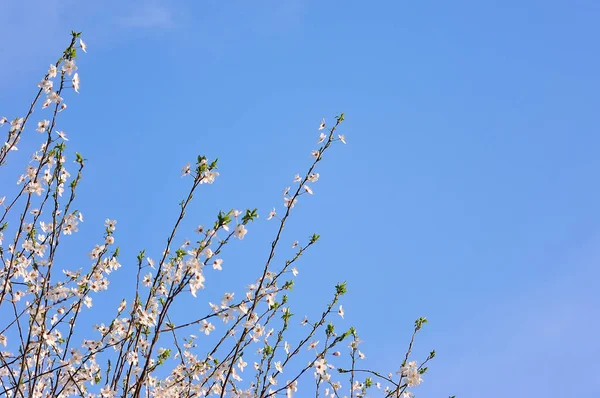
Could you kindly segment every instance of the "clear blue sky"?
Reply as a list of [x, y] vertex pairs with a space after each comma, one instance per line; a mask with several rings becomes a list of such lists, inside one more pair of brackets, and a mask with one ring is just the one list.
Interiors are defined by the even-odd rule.
[[599, 334], [600, 191], [598, 184], [600, 165], [600, 56], [598, 52], [600, 2], [592, 0], [552, 1], [305, 1], [299, 0], [241, 1], [167, 1], [97, 2], [0, 0], [2, 61], [0, 65], [0, 117], [22, 114], [43, 72], [65, 46], [71, 29], [82, 30], [90, 48], [80, 61], [81, 95], [68, 101], [70, 114], [62, 119], [72, 147], [89, 159], [78, 202], [87, 219], [76, 242], [84, 255], [101, 236], [104, 217], [118, 219], [117, 237], [124, 249], [122, 262], [131, 264], [141, 248], [159, 253], [187, 185], [179, 177], [181, 166], [199, 154], [221, 158], [221, 179], [200, 194], [185, 226], [190, 233], [196, 224], [209, 222], [219, 208], [259, 207], [263, 217], [225, 260], [230, 272], [217, 280], [219, 292], [250, 282], [265, 256], [274, 226], [264, 221], [271, 206], [281, 206], [281, 190], [309, 163], [320, 119], [345, 112], [347, 145], [334, 148], [320, 171], [322, 178], [314, 187], [315, 197], [301, 201], [286, 237], [290, 242], [318, 231], [323, 241], [303, 259], [296, 293], [309, 295], [302, 308], [325, 302], [335, 281], [348, 280], [350, 295], [345, 299], [346, 324], [358, 327], [369, 364], [387, 372], [397, 370], [415, 318], [425, 315], [431, 320], [418, 343], [418, 354], [435, 347], [438, 353], [423, 384], [414, 391], [421, 397], [445, 397], [455, 393], [459, 398], [599, 397], [600, 393]]

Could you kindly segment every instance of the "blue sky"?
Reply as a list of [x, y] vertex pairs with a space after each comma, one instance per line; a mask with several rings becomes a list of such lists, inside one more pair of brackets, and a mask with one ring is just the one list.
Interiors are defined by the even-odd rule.
[[556, 396], [596, 397], [600, 395], [599, 332], [600, 191], [597, 187], [600, 114], [600, 58], [598, 51], [600, 3], [591, 0], [555, 1], [285, 1], [133, 1], [120, 6], [118, 2], [33, 1], [16, 3], [0, 0], [3, 61], [0, 65], [0, 116], [17, 116], [24, 111], [40, 77], [65, 46], [71, 29], [83, 31], [90, 49], [79, 62], [82, 87], [80, 96], [68, 100], [70, 114], [62, 119], [72, 147], [89, 159], [79, 201], [87, 220], [72, 245], [83, 248], [81, 258], [100, 237], [105, 217], [117, 218], [124, 263], [143, 248], [159, 253], [186, 187], [179, 168], [199, 154], [220, 158], [221, 178], [200, 194], [185, 226], [191, 238], [194, 225], [209, 223], [220, 208], [258, 207], [264, 215], [226, 260], [236, 271], [218, 277], [216, 292], [250, 283], [267, 252], [274, 226], [264, 219], [272, 206], [281, 207], [281, 190], [309, 163], [320, 119], [346, 112], [343, 130], [349, 145], [335, 147], [321, 169], [314, 197], [301, 201], [286, 233], [288, 242], [319, 232], [323, 241], [303, 258], [296, 296], [306, 296], [298, 311], [325, 302], [335, 282], [347, 279], [350, 293], [344, 302], [347, 325], [355, 325], [361, 334], [368, 364], [385, 372], [397, 370], [415, 318], [425, 315], [431, 320], [418, 342], [417, 354], [436, 348], [438, 356], [416, 392], [420, 397], [443, 397], [454, 394], [462, 398]]

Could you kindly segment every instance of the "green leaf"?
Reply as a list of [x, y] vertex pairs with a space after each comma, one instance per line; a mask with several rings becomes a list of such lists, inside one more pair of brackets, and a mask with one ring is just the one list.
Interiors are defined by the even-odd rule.
[[334, 335], [334, 331], [335, 329], [334, 325], [330, 322], [327, 326], [326, 330], [326, 334], [327, 336], [331, 336]]
[[427, 319], [425, 317], [421, 317], [415, 321], [415, 326], [416, 330], [420, 330], [422, 328], [423, 324], [428, 323]]
[[342, 282], [344, 283], [338, 283], [336, 286], [336, 294], [340, 295], [344, 295], [347, 291], [346, 282]]

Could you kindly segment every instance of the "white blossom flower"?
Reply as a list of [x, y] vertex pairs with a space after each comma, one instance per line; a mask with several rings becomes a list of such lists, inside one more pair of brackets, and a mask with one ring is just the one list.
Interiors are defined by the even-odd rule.
[[62, 69], [62, 71], [70, 76], [75, 72], [76, 72], [78, 68], [77, 67], [75, 64], [75, 60], [65, 60]]
[[131, 351], [126, 353], [126, 361], [130, 364], [136, 366], [138, 363], [138, 356], [137, 352]]
[[80, 79], [78, 73], [75, 73], [72, 79], [72, 82], [74, 90], [77, 93], [79, 93], [80, 83]]
[[57, 134], [59, 137], [65, 141], [68, 141], [68, 137], [67, 139], [65, 132], [64, 134], [64, 131], [58, 131]]
[[219, 173], [215, 171], [205, 171], [203, 174], [203, 178], [201, 179], [200, 184], [204, 184], [205, 183], [210, 184], [214, 183], [215, 180], [218, 175], [219, 177]]
[[338, 135], [339, 140], [343, 143], [346, 144], [345, 137], [344, 135]]
[[340, 305], [338, 311], [338, 315], [343, 318], [344, 318], [344, 311], [342, 305]]
[[226, 292], [223, 297], [222, 300], [222, 304], [226, 307], [227, 307], [229, 302], [233, 300], [235, 293], [227, 292]]
[[191, 174], [191, 168], [190, 163], [187, 163], [182, 169], [182, 177], [187, 175]]
[[283, 373], [283, 368], [281, 364], [281, 361], [276, 361], [274, 365], [276, 370], [280, 373]]
[[313, 195], [313, 191], [312, 190], [308, 185], [304, 185], [303, 187], [306, 192], [311, 195]]
[[237, 364], [238, 368], [243, 372], [245, 367], [247, 366], [247, 362], [244, 361], [242, 357], [240, 357]]
[[15, 118], [12, 122], [11, 120], [11, 125], [10, 132], [14, 132], [20, 129], [21, 128], [24, 121], [24, 118], [20, 117], [19, 118]]
[[411, 361], [400, 368], [397, 374], [403, 377], [407, 377], [407, 383], [408, 387], [412, 387], [420, 385], [422, 381], [422, 378], [417, 366], [416, 361]]
[[26, 187], [28, 192], [30, 193], [34, 193], [39, 196], [41, 196], [41, 195], [44, 190], [44, 189], [39, 181], [35, 181], [37, 182], [30, 182]]
[[38, 83], [38, 87], [40, 87], [45, 93], [49, 93], [52, 91], [53, 85], [53, 81], [44, 79]]
[[271, 212], [269, 214], [267, 220], [269, 220], [276, 216], [276, 210], [274, 207]]
[[49, 78], [55, 78], [57, 75], [57, 68], [54, 64], [50, 65], [49, 69], [47, 73], [48, 73]]
[[311, 152], [311, 156], [315, 158], [318, 158], [320, 154], [320, 151], [318, 150], [314, 150]]
[[318, 143], [323, 143], [327, 136], [325, 133], [320, 133]]
[[247, 231], [244, 225], [242, 224], [238, 224], [235, 229], [235, 234], [238, 239], [242, 240], [247, 233]]
[[106, 228], [111, 229], [109, 230], [115, 231], [116, 227], [117, 220], [111, 220], [107, 218], [105, 221], [105, 224]]
[[319, 126], [319, 130], [323, 130], [326, 127], [325, 118], [323, 118]]
[[[89, 255], [91, 259], [95, 259], [99, 257], [100, 253], [105, 249], [105, 246], [103, 245], [95, 245], [94, 250], [93, 248]], [[50, 224], [50, 228], [52, 228], [52, 224]], [[46, 232], [48, 231], [43, 231]]]
[[270, 308], [271, 307], [275, 304], [275, 298], [274, 294], [267, 294], [265, 298]]
[[47, 101], [49, 100], [52, 103], [60, 104], [62, 102], [63, 98], [59, 96], [60, 95], [56, 92], [53, 91], [48, 94]]
[[79, 40], [80, 46], [83, 52], [87, 53], [87, 47], [86, 43], [82, 40], [81, 39]]
[[326, 368], [325, 362], [323, 359], [319, 359], [314, 362], [313, 367], [314, 367], [317, 374], [323, 376], [326, 370]]
[[298, 200], [294, 198], [294, 199], [288, 197], [284, 197], [284, 206], [289, 208], [293, 208], [295, 205], [297, 201]]
[[209, 335], [211, 332], [211, 331], [215, 330], [215, 326], [205, 320], [203, 320], [200, 329], [205, 335]]
[[46, 131], [50, 122], [49, 120], [43, 120], [39, 122], [38, 122], [36, 130], [37, 131], [42, 133]]
[[88, 296], [86, 296], [83, 301], [83, 302], [86, 307], [91, 308], [92, 306], [92, 298]]
[[213, 269], [218, 270], [222, 270], [222, 266], [223, 260], [221, 259], [215, 259], [213, 263]]
[[115, 396], [116, 391], [112, 390], [110, 386], [107, 385], [101, 389], [100, 392], [102, 398], [114, 398]]
[[287, 382], [286, 384], [290, 384], [289, 385], [286, 390], [286, 396], [287, 398], [291, 398], [292, 397], [294, 392], [297, 392], [297, 380], [296, 380], [292, 382], [288, 381]]
[[202, 273], [201, 270], [196, 270], [198, 271], [195, 271], [191, 280], [190, 281], [190, 291], [193, 296], [196, 297], [196, 293], [198, 289], [204, 289], [204, 286], [205, 278]]
[[252, 332], [252, 336], [251, 336], [254, 342], [258, 342], [259, 338], [264, 335], [265, 331], [265, 328], [259, 324], [256, 324]]

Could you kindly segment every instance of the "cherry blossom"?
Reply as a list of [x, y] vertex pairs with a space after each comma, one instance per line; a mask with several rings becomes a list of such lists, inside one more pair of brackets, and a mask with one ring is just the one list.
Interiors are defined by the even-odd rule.
[[319, 130], [323, 130], [326, 126], [325, 122], [325, 118], [323, 118], [320, 123], [319, 128]]
[[[254, 397], [259, 396], [310, 396], [316, 394], [330, 398], [346, 396], [363, 397], [370, 386], [383, 387], [388, 396], [408, 398], [411, 394], [403, 389], [420, 385], [426, 367], [418, 366], [409, 349], [395, 378], [376, 372], [364, 374], [355, 361], [366, 358], [355, 329], [341, 330], [337, 316], [345, 317], [340, 297], [346, 292], [345, 282], [337, 285], [325, 307], [299, 322], [294, 316], [296, 296], [288, 295], [298, 278], [298, 263], [320, 236], [314, 234], [307, 243], [301, 244], [294, 228], [287, 228], [297, 198], [304, 194], [312, 195], [314, 185], [320, 179], [319, 166], [327, 157], [333, 141], [347, 142], [338, 129], [344, 115], [337, 116], [336, 124], [318, 135], [320, 148], [312, 152], [306, 171], [293, 175], [298, 189], [286, 188], [283, 193], [285, 210], [279, 218], [274, 207], [266, 218], [279, 220], [263, 226], [273, 232], [267, 264], [260, 264], [255, 276], [240, 291], [218, 285], [229, 281], [230, 273], [253, 268], [258, 261], [251, 257], [241, 265], [234, 262], [223, 271], [223, 251], [252, 243], [244, 239], [250, 224], [258, 218], [257, 210], [225, 209], [195, 229], [195, 240], [186, 238], [194, 229], [190, 217], [206, 217], [187, 206], [202, 184], [214, 184], [218, 175], [217, 162], [202, 156], [184, 166], [181, 174], [192, 178], [181, 183], [188, 190], [168, 239], [134, 254], [117, 246], [116, 220], [106, 218], [86, 259], [60, 251], [78, 233], [84, 219], [75, 195], [86, 162], [83, 156], [73, 151], [62, 127], [66, 100], [79, 97], [63, 87], [79, 92], [80, 78], [74, 57], [87, 52], [87, 45], [75, 31], [69, 46], [38, 84], [29, 113], [11, 120], [7, 140], [0, 148], [0, 166], [21, 139], [40, 139], [17, 181], [14, 197], [8, 188], [0, 199], [1, 217], [9, 215], [0, 222], [0, 249], [3, 265], [0, 269], [0, 307], [5, 304], [9, 317], [0, 321], [0, 345], [4, 347], [0, 360], [0, 384], [6, 396], [60, 397], [77, 396], [96, 397], [139, 396], [159, 397], [210, 396]], [[25, 122], [41, 104], [48, 120]], [[29, 126], [47, 136], [20, 134]], [[340, 347], [349, 346], [351, 355], [341, 355]], [[426, 320], [422, 318], [416, 322], [415, 334]], [[196, 330], [209, 337], [199, 339], [192, 331]], [[96, 312], [107, 303], [111, 303], [104, 313]], [[225, 293], [214, 298], [215, 288]], [[365, 381], [365, 377], [377, 378], [376, 383]], [[71, 248], [77, 248], [81, 241], [73, 241]], [[318, 131], [327, 127], [323, 118]], [[0, 126], [10, 121], [2, 116]], [[123, 219], [129, 231], [136, 230]], [[87, 320], [96, 325], [86, 329]], [[426, 362], [436, 354], [433, 350]]]

